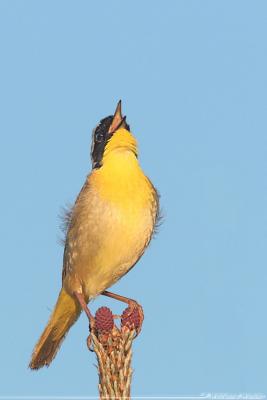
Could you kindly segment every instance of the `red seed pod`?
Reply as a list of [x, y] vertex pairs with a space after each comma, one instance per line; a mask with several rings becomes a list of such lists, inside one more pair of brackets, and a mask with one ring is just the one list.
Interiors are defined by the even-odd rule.
[[127, 307], [123, 312], [122, 316], [121, 317], [121, 325], [122, 327], [126, 326], [130, 328], [135, 327], [133, 328], [138, 329], [139, 328], [141, 323], [141, 319], [138, 308], [130, 309], [130, 307]]
[[95, 316], [96, 330], [100, 333], [106, 332], [110, 332], [113, 328], [114, 324], [113, 316], [111, 310], [107, 307], [100, 307], [96, 312]]

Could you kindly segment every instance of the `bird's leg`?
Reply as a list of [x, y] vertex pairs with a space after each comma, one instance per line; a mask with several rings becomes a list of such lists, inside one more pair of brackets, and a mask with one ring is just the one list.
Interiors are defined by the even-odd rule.
[[83, 309], [87, 316], [89, 321], [90, 331], [93, 329], [94, 329], [95, 321], [94, 317], [88, 307], [83, 295], [82, 294], [78, 292], [74, 292], [75, 295], [82, 309]]
[[82, 294], [78, 292], [74, 292], [74, 294], [76, 297], [82, 309], [83, 309], [87, 316], [89, 321], [89, 329], [90, 333], [87, 339], [87, 345], [89, 350], [92, 351], [93, 351], [92, 346], [92, 341], [91, 332], [94, 330], [95, 326], [95, 319], [92, 314], [88, 307], [86, 302]]
[[105, 291], [101, 293], [103, 295], [117, 300], [125, 303], [129, 305], [130, 309], [132, 310], [135, 308], [141, 307], [135, 300], [119, 295], [112, 292], [106, 291]]
[[129, 314], [127, 315], [131, 315], [136, 309], [138, 313], [140, 318], [140, 325], [138, 329], [137, 330], [137, 335], [140, 333], [142, 325], [144, 319], [144, 315], [142, 307], [138, 302], [134, 300], [108, 291], [105, 291], [101, 293], [103, 295], [117, 300], [125, 303], [128, 304], [129, 308]]

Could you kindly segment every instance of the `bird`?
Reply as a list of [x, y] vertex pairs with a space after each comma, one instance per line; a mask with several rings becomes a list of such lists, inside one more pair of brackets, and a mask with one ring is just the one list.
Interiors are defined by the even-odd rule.
[[139, 164], [137, 142], [126, 120], [126, 116], [122, 116], [121, 100], [119, 101], [114, 114], [102, 119], [93, 132], [91, 151], [92, 168], [73, 206], [67, 215], [65, 245], [64, 249], [62, 275], [62, 286], [55, 306], [48, 322], [33, 351], [29, 367], [34, 370], [50, 365], [67, 333], [83, 311], [88, 316], [90, 329], [94, 326], [94, 318], [88, 306], [90, 301], [100, 295], [104, 295], [127, 303], [132, 310], [139, 306], [136, 301], [106, 290], [129, 271], [138, 261], [148, 246], [155, 231], [159, 217], [159, 194]]

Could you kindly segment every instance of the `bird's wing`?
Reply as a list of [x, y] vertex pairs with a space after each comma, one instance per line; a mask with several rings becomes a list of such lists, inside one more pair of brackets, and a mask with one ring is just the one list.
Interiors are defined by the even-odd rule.
[[67, 267], [66, 256], [68, 252], [68, 245], [69, 247], [68, 238], [68, 233], [73, 223], [74, 218], [73, 218], [75, 210], [80, 201], [80, 200], [89, 187], [88, 176], [78, 195], [73, 206], [69, 207], [65, 210], [64, 214], [62, 217], [63, 222], [62, 226], [62, 230], [64, 233], [64, 241], [63, 239], [64, 247], [63, 263], [62, 276], [62, 283], [67, 273]]

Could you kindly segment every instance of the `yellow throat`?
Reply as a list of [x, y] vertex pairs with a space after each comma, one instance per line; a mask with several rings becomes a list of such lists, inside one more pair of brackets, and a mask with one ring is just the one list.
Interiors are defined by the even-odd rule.
[[130, 132], [123, 128], [117, 130], [107, 144], [104, 151], [103, 158], [103, 164], [101, 168], [93, 171], [90, 178], [98, 188], [100, 195], [110, 200], [120, 201], [126, 205], [133, 200], [132, 196], [139, 202], [146, 199], [149, 195], [148, 191], [152, 190], [150, 183], [140, 167], [137, 157], [137, 143], [135, 138]]

